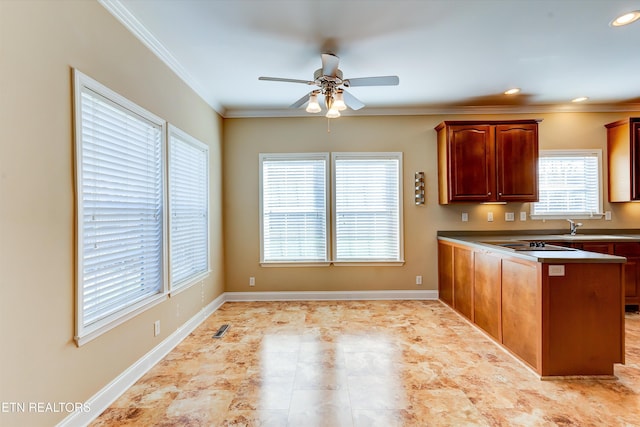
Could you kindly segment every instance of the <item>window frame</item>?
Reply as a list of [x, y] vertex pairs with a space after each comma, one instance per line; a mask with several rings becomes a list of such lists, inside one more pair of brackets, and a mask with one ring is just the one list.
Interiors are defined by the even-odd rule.
[[[173, 125], [168, 124], [167, 153], [167, 178], [168, 222], [168, 260], [169, 272], [168, 276], [169, 288], [169, 292], [173, 295], [185, 290], [207, 277], [208, 277], [211, 271], [210, 262], [210, 243], [209, 208], [210, 204], [209, 173], [209, 147], [205, 144]], [[205, 247], [206, 267], [203, 271], [198, 271], [174, 283], [173, 272], [174, 267], [173, 263], [172, 254], [173, 246], [175, 238], [173, 234], [173, 211], [174, 207], [172, 201], [172, 171], [175, 166], [172, 163], [172, 149], [175, 143], [183, 143], [189, 145], [202, 152], [204, 156], [204, 189], [205, 193], [204, 220], [206, 230], [205, 237]]]
[[[404, 202], [403, 191], [403, 173], [402, 152], [323, 152], [321, 153], [259, 153], [259, 207], [258, 216], [260, 232], [260, 266], [265, 267], [313, 267], [334, 265], [339, 266], [404, 266], [404, 247], [403, 206]], [[336, 260], [335, 209], [335, 158], [369, 158], [392, 159], [398, 160], [398, 246], [399, 258], [392, 260], [363, 259], [359, 260]], [[327, 252], [325, 261], [297, 261], [293, 260], [281, 261], [265, 261], [264, 256], [264, 223], [263, 186], [263, 159], [289, 160], [310, 159], [320, 159], [325, 159], [325, 204], [326, 214], [325, 235]]]
[[[604, 216], [603, 195], [603, 187], [604, 183], [603, 178], [602, 149], [561, 149], [557, 150], [539, 150], [539, 158], [548, 157], [560, 157], [564, 156], [581, 157], [595, 157], [597, 160], [598, 198], [598, 212], [588, 213], [567, 212], [548, 214], [535, 213], [535, 204], [539, 202], [532, 202], [530, 205], [530, 219], [535, 220], [560, 219], [599, 219]], [[539, 192], [543, 190], [539, 182]]]
[[[73, 72], [74, 88], [74, 129], [75, 171], [74, 175], [76, 195], [76, 284], [75, 288], [76, 298], [76, 325], [74, 338], [78, 346], [83, 345], [150, 308], [168, 299], [167, 272], [167, 245], [166, 238], [167, 234], [166, 161], [166, 141], [167, 137], [166, 126], [167, 122], [74, 68]], [[159, 127], [160, 131], [160, 199], [162, 206], [160, 232], [160, 269], [158, 273], [160, 277], [160, 289], [156, 292], [134, 302], [122, 307], [103, 318], [85, 325], [84, 298], [84, 261], [83, 253], [84, 249], [83, 240], [84, 233], [83, 220], [84, 204], [82, 199], [84, 178], [83, 173], [83, 156], [84, 142], [82, 128], [83, 111], [82, 106], [82, 94], [86, 90], [94, 93], [119, 109], [141, 117]]]
[[[332, 254], [332, 263], [337, 266], [355, 266], [362, 265], [395, 266], [404, 264], [403, 199], [403, 159], [402, 152], [334, 152], [330, 154], [332, 158], [331, 167], [331, 232]], [[378, 260], [365, 258], [348, 260], [338, 258], [337, 215], [336, 188], [337, 184], [336, 173], [336, 161], [341, 159], [354, 160], [378, 159], [387, 160], [396, 160], [398, 163], [397, 177], [398, 217], [397, 231], [398, 235], [398, 259], [382, 259]]]
[[[330, 252], [329, 229], [330, 207], [329, 192], [330, 186], [329, 163], [330, 161], [328, 153], [259, 153], [259, 211], [260, 239], [260, 265], [265, 267], [310, 266], [321, 266], [330, 264]], [[297, 260], [275, 261], [265, 260], [264, 216], [264, 184], [263, 179], [264, 167], [264, 162], [269, 160], [280, 161], [319, 160], [324, 161], [325, 189], [324, 195], [325, 213], [325, 249], [324, 260], [313, 261], [305, 260]]]

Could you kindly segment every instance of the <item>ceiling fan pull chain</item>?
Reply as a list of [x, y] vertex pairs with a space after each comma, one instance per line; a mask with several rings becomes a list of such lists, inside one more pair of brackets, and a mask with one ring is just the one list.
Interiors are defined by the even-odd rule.
[[331, 120], [330, 118], [327, 118], [327, 133], [330, 133], [331, 132], [330, 128], [330, 124]]

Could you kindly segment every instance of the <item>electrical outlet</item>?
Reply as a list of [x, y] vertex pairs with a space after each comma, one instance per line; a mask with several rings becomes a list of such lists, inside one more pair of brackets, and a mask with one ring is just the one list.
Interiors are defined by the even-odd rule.
[[464, 212], [461, 214], [461, 218], [462, 222], [468, 222], [468, 214], [467, 212]]
[[512, 212], [506, 212], [505, 215], [505, 221], [512, 222], [510, 221], [514, 221], [514, 213]]
[[416, 285], [422, 285], [422, 277], [421, 275], [417, 275], [416, 278]]
[[611, 211], [605, 211], [605, 220], [609, 221], [612, 220], [611, 215]]
[[154, 322], [154, 336], [158, 336], [160, 333], [160, 320], [158, 320]]
[[250, 277], [249, 280], [249, 286], [255, 286], [255, 277]]
[[494, 219], [493, 212], [488, 212], [487, 217], [487, 221], [489, 222], [493, 222]]
[[521, 211], [520, 214], [520, 221], [526, 221], [527, 219], [527, 213], [525, 211]]

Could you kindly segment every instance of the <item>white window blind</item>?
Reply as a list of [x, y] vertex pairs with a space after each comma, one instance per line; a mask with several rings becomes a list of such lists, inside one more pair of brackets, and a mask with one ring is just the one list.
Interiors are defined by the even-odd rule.
[[76, 72], [76, 177], [78, 197], [78, 242], [77, 339], [79, 343], [88, 336], [125, 315], [149, 303], [152, 298], [163, 293], [163, 156], [164, 122], [80, 73]]
[[601, 165], [601, 150], [574, 150], [570, 151], [550, 150], [540, 151], [539, 164], [539, 202], [532, 204], [532, 217], [547, 218], [584, 218], [602, 214]]
[[262, 238], [261, 262], [326, 262], [328, 258], [327, 241], [327, 176], [328, 154], [261, 154], [260, 158]]
[[334, 179], [334, 198], [335, 222], [334, 231], [335, 261], [400, 261], [402, 257], [401, 250], [401, 153], [333, 153]]
[[172, 290], [191, 284], [208, 273], [209, 269], [208, 214], [208, 147], [175, 127], [170, 126], [169, 135], [169, 189], [170, 261], [170, 281]]

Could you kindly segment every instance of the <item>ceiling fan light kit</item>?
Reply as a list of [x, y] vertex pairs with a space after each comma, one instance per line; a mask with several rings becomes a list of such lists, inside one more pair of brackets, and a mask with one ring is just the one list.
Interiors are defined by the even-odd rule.
[[318, 101], [317, 97], [318, 93], [314, 91], [309, 96], [309, 100], [306, 109], [307, 112], [312, 113], [317, 113], [321, 111], [321, 108], [318, 102]]
[[336, 94], [333, 106], [339, 111], [342, 111], [347, 109], [347, 107], [344, 101], [343, 90], [339, 89], [338, 89], [336, 93]]
[[324, 96], [327, 111], [326, 118], [336, 118], [340, 116], [340, 111], [344, 111], [348, 107], [355, 111], [365, 107], [363, 103], [343, 88], [362, 86], [390, 86], [399, 84], [399, 78], [395, 76], [384, 76], [344, 79], [342, 71], [338, 67], [339, 59], [336, 55], [328, 53], [322, 53], [322, 67], [314, 72], [314, 80], [310, 81], [275, 77], [259, 77], [259, 80], [296, 83], [301, 83], [320, 87], [305, 95], [289, 107], [292, 108], [300, 108], [306, 103], [306, 111], [310, 113], [317, 113], [322, 110], [318, 101], [318, 95]]

